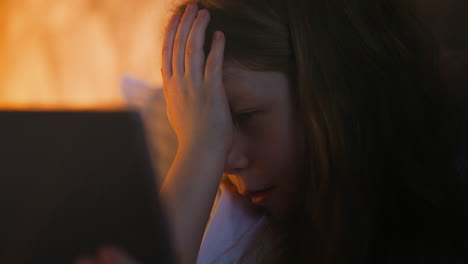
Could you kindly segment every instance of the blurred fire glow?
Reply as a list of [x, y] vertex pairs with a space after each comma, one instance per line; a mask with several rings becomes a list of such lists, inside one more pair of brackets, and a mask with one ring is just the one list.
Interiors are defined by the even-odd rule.
[[0, 108], [27, 109], [50, 109], [115, 108], [123, 104], [119, 87], [121, 77], [128, 73], [147, 82], [156, 87], [160, 87], [160, 56], [162, 33], [167, 11], [167, 0], [1, 0], [0, 8]]

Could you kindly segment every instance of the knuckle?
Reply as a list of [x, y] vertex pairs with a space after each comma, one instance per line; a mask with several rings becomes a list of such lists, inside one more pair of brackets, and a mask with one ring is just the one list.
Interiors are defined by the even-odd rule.
[[180, 47], [180, 44], [182, 41], [183, 40], [181, 35], [179, 34], [177, 34], [176, 38], [175, 36], [175, 41], [174, 46], [178, 48]]
[[185, 77], [186, 81], [192, 84], [194, 83], [198, 83], [202, 78], [201, 74], [197, 72], [187, 71], [185, 73]]
[[213, 58], [209, 59], [208, 59], [206, 63], [206, 69], [212, 72], [213, 71], [214, 71], [218, 68], [218, 64], [216, 60]]
[[168, 47], [170, 46], [164, 45], [162, 51], [164, 56], [165, 55], [169, 54], [170, 51], [171, 53], [171, 49]]
[[193, 75], [190, 71], [186, 71], [184, 74], [184, 78], [186, 81], [191, 80], [192, 80]]
[[193, 55], [196, 49], [195, 45], [193, 43], [190, 43], [187, 45], [186, 52], [188, 55]]
[[172, 77], [172, 82], [177, 83], [182, 83], [184, 82], [184, 78], [178, 74], [174, 74]]

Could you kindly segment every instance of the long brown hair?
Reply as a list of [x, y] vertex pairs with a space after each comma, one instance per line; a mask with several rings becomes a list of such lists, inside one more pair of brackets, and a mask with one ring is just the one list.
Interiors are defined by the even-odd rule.
[[[198, 7], [210, 10], [211, 21], [207, 31], [205, 49], [207, 55], [214, 30], [222, 30], [226, 37], [225, 60], [250, 70], [283, 72], [289, 75], [293, 84], [292, 92], [297, 117], [306, 136], [307, 175], [303, 180], [303, 203], [301, 211], [293, 215], [280, 231], [275, 248], [264, 256], [264, 263], [397, 263], [414, 260], [419, 263], [434, 260], [434, 256], [457, 257], [462, 250], [456, 246], [465, 241], [458, 233], [466, 216], [465, 203], [460, 182], [453, 170], [455, 134], [448, 127], [447, 117], [449, 113], [444, 89], [440, 86], [437, 49], [429, 35], [410, 13], [396, 1], [382, 0], [332, 0], [322, 1], [300, 0], [197, 0]], [[183, 13], [186, 3], [178, 7], [176, 12]], [[456, 217], [448, 226], [447, 217]]]

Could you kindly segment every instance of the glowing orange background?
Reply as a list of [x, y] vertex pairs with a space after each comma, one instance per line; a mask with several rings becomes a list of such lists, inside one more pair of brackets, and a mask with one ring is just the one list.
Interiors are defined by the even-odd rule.
[[161, 86], [160, 67], [160, 57], [162, 32], [167, 16], [170, 0], [1, 0], [0, 8], [0, 108], [20, 107], [18, 108], [93, 108], [122, 104], [122, 99], [119, 86], [121, 76], [128, 74], [146, 81], [156, 88]]

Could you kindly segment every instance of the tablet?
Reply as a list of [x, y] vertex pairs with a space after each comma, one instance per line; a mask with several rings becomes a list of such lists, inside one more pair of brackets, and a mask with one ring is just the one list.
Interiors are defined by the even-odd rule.
[[99, 246], [112, 245], [123, 249], [141, 263], [172, 263], [172, 255], [166, 225], [158, 200], [154, 171], [151, 164], [141, 120], [137, 112], [123, 111], [40, 111], [36, 112], [18, 111], [0, 111], [0, 263], [17, 264], [43, 263], [54, 264], [73, 263], [78, 256], [93, 255]]

